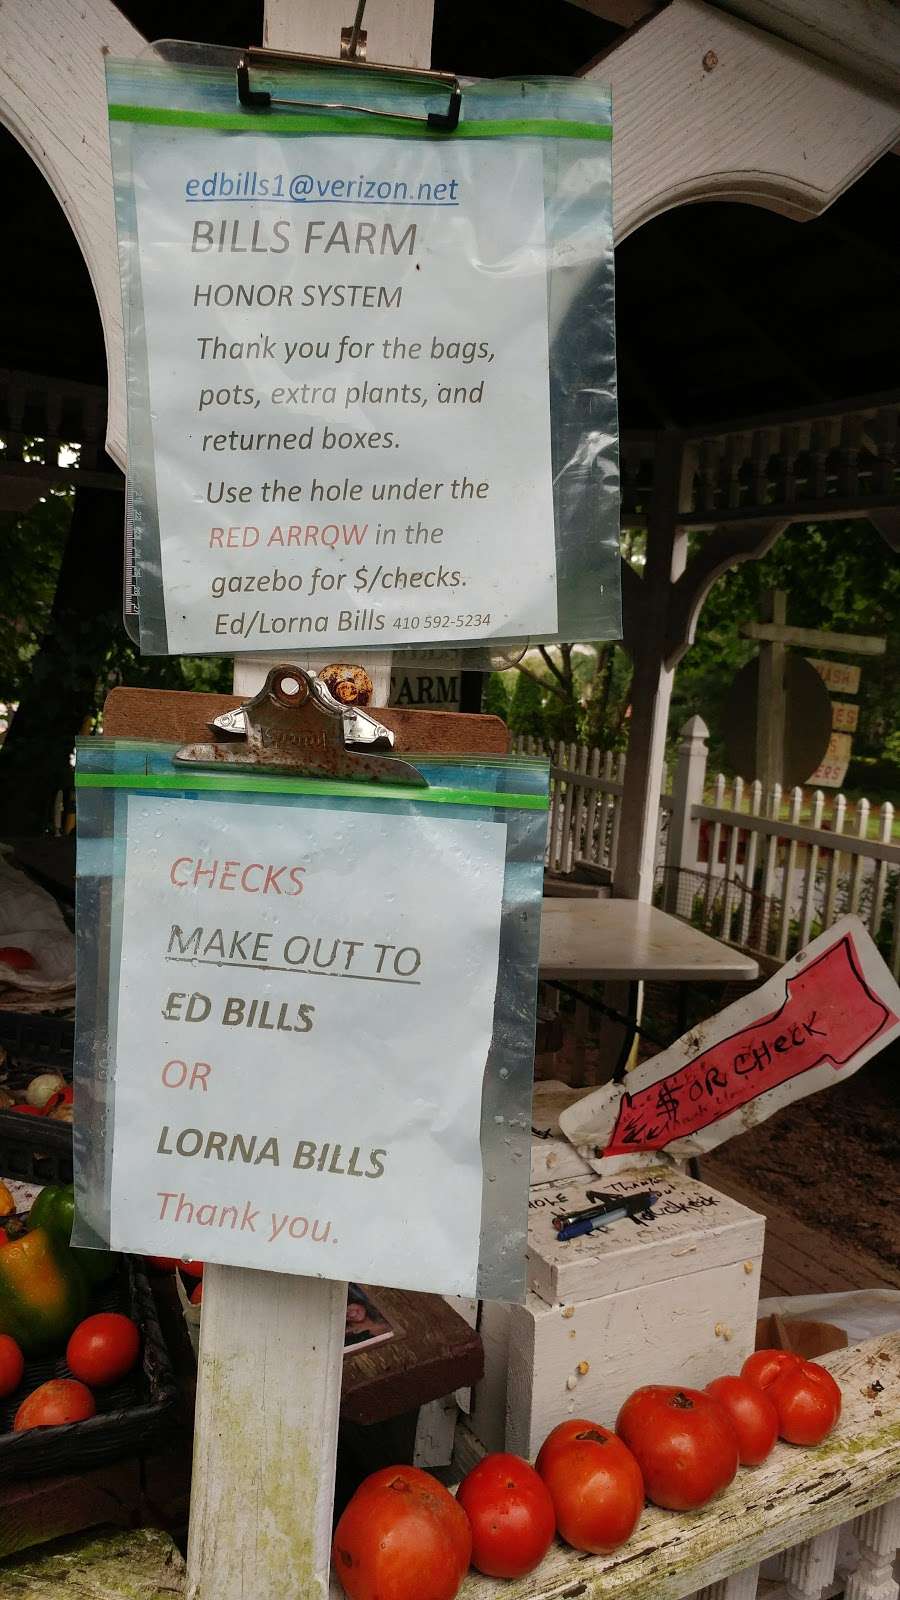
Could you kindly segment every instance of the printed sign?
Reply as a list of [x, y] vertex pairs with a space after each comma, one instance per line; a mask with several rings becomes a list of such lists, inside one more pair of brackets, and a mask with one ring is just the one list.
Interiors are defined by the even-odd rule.
[[702, 1152], [759, 1123], [785, 1104], [850, 1076], [900, 1033], [900, 991], [859, 918], [847, 916], [809, 945], [764, 985], [629, 1074], [627, 1091], [608, 1084], [562, 1113], [559, 1126], [597, 1171], [609, 1172], [662, 1151], [678, 1160]]
[[113, 1012], [116, 1073], [109, 1233], [112, 1248], [465, 1295], [475, 1292], [482, 1210], [481, 1101], [486, 1058], [492, 1038], [507, 824], [442, 819], [437, 850], [433, 823], [416, 816], [309, 810], [236, 799], [216, 808], [173, 797], [128, 795], [121, 957]]
[[808, 658], [809, 664], [819, 673], [828, 689], [850, 694], [858, 694], [862, 670], [859, 666], [829, 660]]
[[[451, 142], [370, 137], [349, 141], [185, 130], [143, 129], [133, 154], [167, 652], [259, 650], [288, 646], [378, 646], [553, 634], [558, 624], [550, 438], [547, 289], [544, 270], [517, 270], [515, 262], [545, 259], [543, 157], [539, 147], [475, 143], [462, 156]], [[146, 478], [133, 471], [136, 541], [142, 560], [146, 549]]]
[[395, 654], [392, 662], [390, 704], [432, 710], [460, 710], [462, 658], [461, 652], [452, 653], [436, 651], [412, 655], [406, 652]]
[[832, 701], [833, 727], [836, 731], [854, 732], [858, 729], [859, 706], [849, 702]]
[[825, 758], [807, 780], [807, 784], [828, 787], [840, 787], [844, 782], [852, 754], [852, 738], [849, 733], [832, 732]]

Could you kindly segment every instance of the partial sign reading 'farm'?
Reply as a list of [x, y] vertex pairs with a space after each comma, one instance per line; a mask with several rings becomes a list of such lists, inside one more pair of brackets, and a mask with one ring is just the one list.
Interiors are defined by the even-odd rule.
[[848, 1077], [900, 1033], [900, 991], [859, 918], [848, 916], [814, 941], [764, 986], [694, 1030], [628, 1075], [628, 1091], [608, 1084], [562, 1113], [559, 1124], [598, 1170], [608, 1171], [663, 1151], [677, 1159], [709, 1149], [771, 1115], [784, 1104]]

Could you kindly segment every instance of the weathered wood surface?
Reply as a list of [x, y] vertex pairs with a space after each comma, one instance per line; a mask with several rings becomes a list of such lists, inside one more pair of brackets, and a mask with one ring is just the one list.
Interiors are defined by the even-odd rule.
[[157, 1529], [84, 1536], [62, 1542], [40, 1553], [0, 1564], [0, 1593], [4, 1600], [92, 1600], [171, 1600], [184, 1594], [184, 1562], [171, 1538]]
[[480, 1380], [484, 1366], [482, 1343], [474, 1329], [439, 1296], [373, 1287], [366, 1289], [393, 1329], [393, 1338], [368, 1348], [364, 1346], [344, 1356], [340, 1419], [369, 1425], [419, 1408]]
[[[368, 60], [410, 67], [427, 67], [431, 59], [432, 7], [417, 0], [368, 0], [363, 21], [368, 37]], [[264, 44], [277, 49], [301, 48], [307, 52], [338, 56], [340, 49], [342, 28], [352, 24], [356, 9], [355, 0], [337, 7], [333, 0], [303, 0], [302, 6], [295, 0], [265, 0]], [[297, 33], [302, 27], [303, 39], [292, 46], [287, 36]]]
[[[243, 704], [248, 694], [232, 695], [149, 690], [124, 687], [113, 689], [104, 702], [103, 729], [105, 736], [121, 738], [146, 738], [175, 743], [206, 741], [211, 737], [208, 724], [212, 718]], [[510, 740], [507, 727], [498, 717], [475, 714], [435, 712], [395, 707], [373, 706], [373, 714], [395, 733], [396, 749], [443, 754], [506, 754]], [[333, 651], [329, 660], [338, 659]], [[291, 658], [273, 657], [271, 661]]]
[[614, 210], [617, 242], [652, 216], [675, 204], [714, 199], [747, 201], [801, 219], [817, 215], [900, 137], [900, 113], [895, 94], [855, 79], [810, 54], [698, 0], [675, 0], [588, 69], [588, 75], [612, 86], [615, 117]]
[[900, 76], [900, 18], [891, 0], [720, 0], [723, 8], [850, 71], [853, 76], [879, 82], [895, 93]]
[[732, 1487], [708, 1508], [692, 1514], [674, 1514], [648, 1507], [633, 1539], [609, 1557], [584, 1556], [556, 1542], [539, 1569], [526, 1578], [505, 1583], [470, 1574], [459, 1594], [464, 1600], [586, 1600], [679, 1600], [900, 1495], [900, 1333], [828, 1355], [821, 1362], [833, 1372], [843, 1390], [843, 1417], [832, 1435], [818, 1449], [806, 1450], [780, 1444], [761, 1468], [740, 1471]]
[[6, 1483], [0, 1486], [0, 1596], [5, 1596], [2, 1560], [36, 1545], [77, 1533], [92, 1526], [126, 1524], [138, 1517], [141, 1500], [141, 1469], [137, 1459], [129, 1458], [78, 1473]]

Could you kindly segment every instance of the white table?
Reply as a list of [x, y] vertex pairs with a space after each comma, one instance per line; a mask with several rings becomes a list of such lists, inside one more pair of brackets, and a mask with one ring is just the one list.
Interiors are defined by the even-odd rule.
[[[673, 916], [649, 904], [625, 899], [544, 897], [542, 904], [539, 977], [564, 992], [572, 983], [598, 981], [628, 985], [627, 1015], [601, 1000], [583, 994], [576, 997], [587, 1010], [599, 1011], [623, 1027], [613, 1078], [622, 1080], [636, 1035], [640, 1034], [659, 1048], [663, 1043], [641, 1029], [638, 1020], [639, 981], [675, 982], [678, 986], [678, 1035], [687, 1028], [686, 986], [693, 982], [751, 982], [759, 976], [758, 962]], [[579, 1032], [576, 1047], [576, 1082], [582, 1081], [584, 1038]]]
[[543, 898], [539, 969], [541, 979], [573, 982], [596, 980], [635, 982], [642, 980], [685, 982], [718, 981], [752, 981], [759, 976], [758, 962], [677, 918], [646, 903], [623, 899], [587, 899]]

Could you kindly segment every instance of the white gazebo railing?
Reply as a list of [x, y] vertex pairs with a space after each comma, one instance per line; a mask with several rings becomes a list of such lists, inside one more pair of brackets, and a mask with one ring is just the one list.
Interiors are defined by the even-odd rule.
[[[861, 915], [896, 976], [900, 976], [900, 843], [894, 840], [896, 812], [890, 800], [877, 805], [864, 798], [850, 804], [843, 794], [776, 789], [764, 797], [761, 785], [718, 775], [707, 801], [708, 730], [698, 716], [684, 726], [671, 792], [659, 795], [656, 874], [664, 908], [701, 924], [710, 934], [780, 963], [848, 911]], [[551, 753], [551, 800], [545, 861], [551, 872], [572, 872], [580, 860], [615, 871], [627, 757], [560, 742]], [[536, 753], [538, 740], [521, 737], [513, 742], [516, 753]]]
[[[725, 427], [688, 430], [684, 438], [685, 462], [678, 519], [682, 527], [706, 528], [786, 514], [799, 521], [855, 515], [869, 504], [875, 512], [900, 508], [900, 469], [897, 458], [900, 395], [890, 393], [792, 411], [789, 415], [773, 414], [732, 421]], [[624, 521], [632, 526], [646, 525], [653, 497], [655, 435], [624, 432], [621, 443]]]
[[123, 480], [105, 456], [107, 392], [103, 386], [53, 378], [9, 368], [0, 368], [0, 481], [15, 488], [23, 504], [50, 486], [86, 484], [121, 491]]

